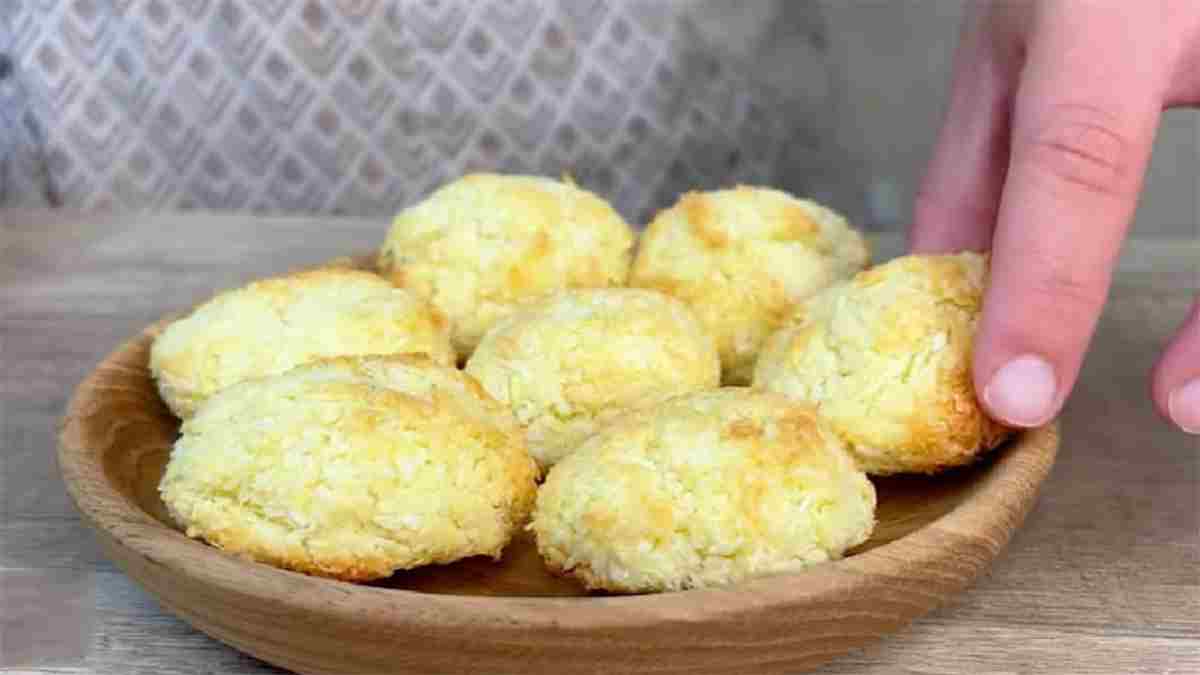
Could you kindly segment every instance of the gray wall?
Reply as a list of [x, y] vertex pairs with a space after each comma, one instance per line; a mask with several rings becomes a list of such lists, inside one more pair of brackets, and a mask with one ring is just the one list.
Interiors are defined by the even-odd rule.
[[[967, 3], [955, 0], [823, 0], [817, 3], [776, 0], [736, 3], [710, 1], [705, 9], [739, 29], [727, 31], [727, 40], [740, 45], [753, 45], [763, 79], [793, 98], [795, 113], [814, 116], [813, 127], [827, 134], [815, 148], [808, 139], [797, 139], [786, 180], [791, 187], [821, 195], [873, 229], [899, 229], [907, 222], [913, 196], [940, 123], [960, 23]], [[1168, 111], [1160, 131], [1134, 231], [1135, 235], [1197, 235], [1197, 198], [1200, 131], [1195, 110]], [[803, 33], [814, 25], [823, 26], [825, 50], [814, 51]], [[811, 62], [797, 67], [799, 59]]]

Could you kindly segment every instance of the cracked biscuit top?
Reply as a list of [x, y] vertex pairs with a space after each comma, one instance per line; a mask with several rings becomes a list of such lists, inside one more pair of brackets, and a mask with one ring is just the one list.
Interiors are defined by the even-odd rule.
[[677, 395], [719, 386], [720, 364], [715, 342], [684, 303], [652, 290], [623, 288], [566, 291], [529, 304], [497, 324], [482, 340], [465, 368], [493, 396], [511, 407], [519, 422], [527, 427], [531, 452], [543, 467], [552, 466], [604, 423], [628, 410], [651, 405]]
[[870, 256], [865, 240], [837, 213], [812, 201], [797, 198], [785, 192], [768, 188], [741, 186], [732, 189], [685, 194], [675, 205], [658, 213], [644, 233], [630, 275], [630, 285], [660, 290], [688, 303], [718, 342], [725, 384], [749, 384], [757, 354], [764, 340], [784, 321], [796, 303], [835, 282], [852, 276], [866, 265]]
[[280, 373], [296, 366], [323, 357], [380, 353], [418, 353], [444, 364], [453, 364], [453, 355], [444, 321], [421, 299], [370, 272], [338, 267], [328, 267], [253, 282], [243, 287], [218, 294], [185, 317], [168, 325], [153, 343], [149, 365], [163, 399], [177, 416], [186, 419], [209, 396], [229, 385], [251, 378]]
[[617, 419], [552, 468], [539, 493], [532, 526], [540, 553], [551, 570], [576, 577], [589, 587], [624, 592], [662, 591], [727, 584], [761, 575], [792, 572], [813, 564], [842, 557], [846, 550], [865, 541], [873, 529], [876, 497], [873, 486], [845, 450], [839, 438], [821, 426], [812, 408], [772, 393], [734, 387], [681, 396]]
[[536, 466], [526, 449], [524, 435], [506, 410], [463, 373], [414, 356], [340, 357], [308, 364], [279, 375], [238, 383], [214, 395], [184, 424], [160, 485], [161, 496], [174, 520], [192, 536], [249, 559], [307, 573], [349, 580], [365, 580], [389, 576], [393, 571], [483, 554], [496, 557], [527, 519], [536, 493]]
[[497, 321], [511, 313], [518, 302], [562, 289], [622, 286], [626, 280], [634, 238], [630, 227], [605, 200], [572, 184], [541, 177], [479, 173], [466, 176], [439, 189], [422, 202], [398, 214], [379, 253], [378, 268], [398, 285], [413, 290], [449, 320], [452, 342], [461, 361], [466, 359], [487, 330]]
[[772, 336], [764, 347], [755, 370], [754, 386], [820, 406], [820, 414], [844, 440], [867, 473], [933, 472], [972, 461], [981, 452], [996, 446], [1010, 430], [985, 416], [974, 391], [971, 368], [973, 345], [986, 277], [986, 258], [973, 252], [954, 255], [903, 257], [858, 274], [851, 280], [820, 293], [798, 307], [789, 325]]

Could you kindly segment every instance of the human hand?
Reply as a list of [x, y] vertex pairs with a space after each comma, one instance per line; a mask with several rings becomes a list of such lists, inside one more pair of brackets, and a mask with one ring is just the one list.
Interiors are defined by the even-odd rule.
[[[1114, 0], [997, 1], [975, 6], [964, 25], [945, 123], [916, 202], [910, 249], [924, 253], [967, 249], [992, 251], [991, 275], [976, 343], [974, 381], [982, 402], [992, 416], [1017, 426], [1039, 426], [1057, 414], [1074, 383], [1108, 291], [1112, 271], [1136, 204], [1162, 109], [1200, 102], [1200, 4], [1194, 0], [1147, 0], [1136, 4]], [[1160, 412], [1186, 431], [1200, 434], [1200, 305], [1198, 301], [1158, 362], [1151, 377], [1151, 393]]]

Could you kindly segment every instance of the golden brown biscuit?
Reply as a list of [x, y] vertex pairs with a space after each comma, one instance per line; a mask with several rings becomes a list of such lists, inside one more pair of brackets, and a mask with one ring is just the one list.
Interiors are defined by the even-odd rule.
[[792, 325], [773, 335], [764, 347], [755, 371], [754, 386], [820, 406], [822, 416], [845, 441], [867, 473], [931, 472], [969, 462], [1004, 439], [1010, 430], [986, 417], [977, 400], [971, 376], [972, 349], [986, 276], [986, 260], [977, 253], [945, 256], [905, 256], [857, 275], [849, 282], [830, 289], [799, 305]]
[[536, 466], [526, 449], [522, 432], [505, 408], [490, 398], [468, 375], [418, 356], [343, 357], [304, 365], [285, 373], [232, 385], [213, 396], [183, 426], [159, 489], [172, 517], [192, 536], [244, 557], [288, 569], [347, 580], [365, 580], [389, 576], [394, 571], [476, 555], [496, 556], [526, 520], [534, 499]]
[[680, 394], [719, 386], [720, 364], [715, 343], [686, 305], [676, 299], [651, 290], [621, 288], [562, 292], [533, 302], [497, 323], [484, 337], [465, 368], [493, 396], [511, 407], [518, 421], [527, 427], [530, 451], [542, 467], [552, 466], [604, 423], [630, 409], [647, 406]]
[[626, 283], [633, 232], [606, 201], [571, 184], [540, 177], [473, 173], [441, 188], [426, 200], [398, 214], [379, 254], [379, 268], [399, 286], [410, 288], [450, 320], [452, 342], [461, 360], [469, 356], [482, 336], [496, 321], [512, 312], [516, 302], [562, 289], [620, 286]]
[[813, 564], [841, 557], [847, 549], [865, 541], [874, 527], [875, 490], [834, 434], [820, 426], [813, 410], [777, 395], [739, 387], [680, 396], [656, 407], [636, 411], [604, 428], [552, 469], [539, 492], [532, 524], [540, 553], [551, 570], [576, 577], [589, 588], [626, 592], [660, 591], [726, 584], [755, 576], [795, 571]]
[[420, 353], [446, 365], [454, 363], [445, 322], [422, 300], [373, 273], [338, 267], [328, 267], [255, 282], [217, 295], [183, 318], [170, 324], [154, 341], [149, 364], [163, 399], [179, 418], [188, 418], [203, 401], [218, 390], [245, 379], [280, 373], [303, 363], [330, 356], [382, 353]]
[[760, 345], [781, 324], [796, 303], [817, 291], [864, 268], [870, 257], [865, 241], [839, 214], [814, 202], [798, 199], [784, 192], [765, 188], [741, 186], [734, 189], [685, 194], [676, 205], [659, 213], [643, 235], [631, 273], [630, 285], [658, 289], [686, 301], [718, 340], [726, 384], [749, 384]]

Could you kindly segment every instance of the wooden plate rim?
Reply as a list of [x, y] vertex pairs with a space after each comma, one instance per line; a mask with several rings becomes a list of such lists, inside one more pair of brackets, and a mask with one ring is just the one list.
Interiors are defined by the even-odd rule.
[[[427, 630], [459, 630], [482, 626], [512, 630], [633, 629], [677, 621], [729, 620], [759, 612], [843, 598], [852, 593], [887, 593], [889, 580], [911, 580], [922, 569], [945, 569], [949, 562], [968, 571], [950, 583], [963, 588], [990, 563], [1027, 514], [1054, 462], [1059, 442], [1058, 422], [1022, 433], [1000, 452], [968, 498], [945, 515], [907, 536], [842, 560], [824, 564], [801, 573], [762, 578], [727, 588], [703, 589], [652, 595], [554, 598], [534, 597], [445, 595], [358, 585], [304, 575], [236, 558], [163, 525], [106, 482], [100, 454], [88, 447], [83, 437], [81, 419], [99, 405], [104, 388], [98, 381], [107, 369], [128, 369], [129, 355], [162, 324], [158, 321], [113, 351], [85, 377], [72, 396], [60, 426], [58, 457], [61, 474], [71, 497], [89, 525], [149, 563], [226, 591], [268, 602], [286, 596], [293, 607], [340, 621], [385, 616], [395, 625], [409, 624]], [[976, 539], [981, 531], [991, 543], [964, 564], [962, 551], [946, 544]], [[901, 621], [923, 613], [937, 604], [936, 598]]]

